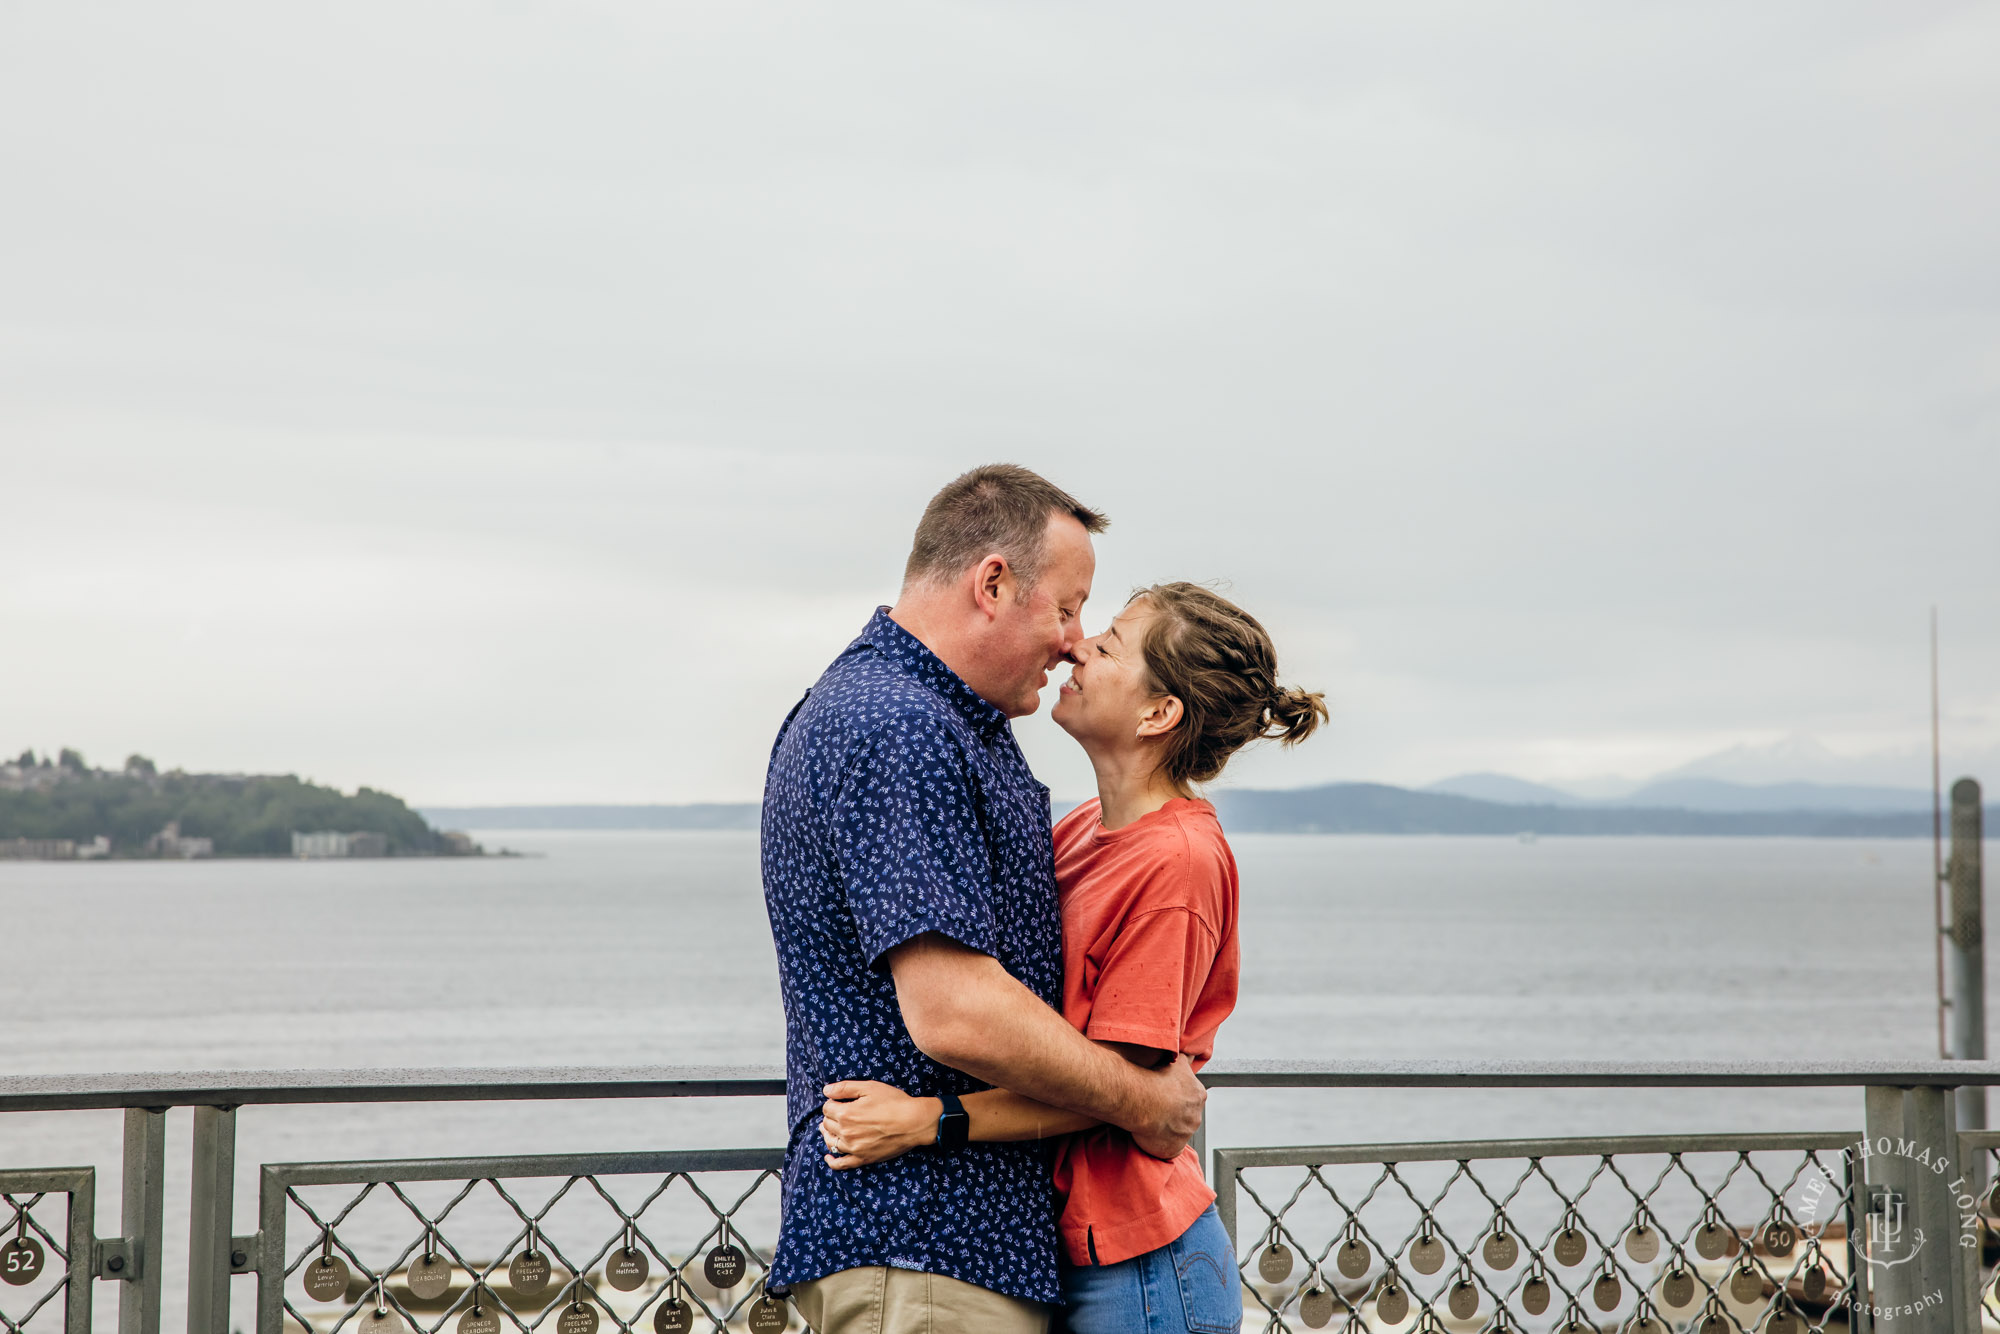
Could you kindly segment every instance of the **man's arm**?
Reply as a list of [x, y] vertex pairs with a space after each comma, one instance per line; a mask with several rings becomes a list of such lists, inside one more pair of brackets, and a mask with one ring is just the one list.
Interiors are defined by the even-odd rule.
[[1008, 973], [995, 959], [932, 932], [894, 946], [886, 955], [902, 1015], [915, 1044], [932, 1059], [1032, 1099], [1128, 1130], [1139, 1148], [1160, 1158], [1176, 1156], [1200, 1127], [1207, 1092], [1183, 1057], [1157, 1069], [1140, 1068], [1119, 1052], [1088, 1039]]

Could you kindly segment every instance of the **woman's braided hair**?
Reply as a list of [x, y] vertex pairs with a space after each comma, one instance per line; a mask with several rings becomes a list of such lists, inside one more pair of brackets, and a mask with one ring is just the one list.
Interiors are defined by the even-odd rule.
[[1154, 612], [1141, 643], [1144, 662], [1158, 691], [1181, 700], [1182, 723], [1169, 734], [1163, 766], [1168, 777], [1182, 787], [1215, 779], [1235, 752], [1256, 739], [1275, 738], [1289, 746], [1307, 738], [1328, 715], [1322, 694], [1278, 685], [1272, 640], [1257, 620], [1210, 589], [1188, 582], [1169, 582], [1137, 590], [1127, 604], [1143, 602]]

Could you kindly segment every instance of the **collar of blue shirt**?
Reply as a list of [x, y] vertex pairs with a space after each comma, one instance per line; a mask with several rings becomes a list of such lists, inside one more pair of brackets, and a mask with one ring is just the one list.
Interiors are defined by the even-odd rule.
[[1004, 712], [977, 694], [964, 680], [918, 639], [893, 619], [888, 606], [879, 606], [860, 637], [861, 641], [876, 649], [907, 674], [928, 686], [948, 702], [989, 742], [1005, 730], [1009, 721]]

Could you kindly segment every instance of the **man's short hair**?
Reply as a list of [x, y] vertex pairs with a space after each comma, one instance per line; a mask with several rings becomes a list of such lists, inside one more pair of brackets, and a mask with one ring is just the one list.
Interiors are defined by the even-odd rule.
[[1011, 464], [993, 464], [970, 470], [943, 487], [929, 502], [918, 525], [904, 575], [905, 585], [948, 581], [987, 556], [997, 554], [1006, 559], [1023, 592], [1033, 587], [1040, 575], [1047, 544], [1047, 527], [1052, 514], [1067, 514], [1077, 519], [1089, 534], [1102, 533], [1109, 520], [1031, 470]]

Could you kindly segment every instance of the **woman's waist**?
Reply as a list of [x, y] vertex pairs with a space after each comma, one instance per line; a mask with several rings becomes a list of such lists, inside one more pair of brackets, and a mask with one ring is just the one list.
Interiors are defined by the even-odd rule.
[[1163, 1196], [1178, 1185], [1207, 1190], [1196, 1151], [1190, 1146], [1171, 1159], [1161, 1159], [1138, 1149], [1127, 1132], [1111, 1127], [1099, 1127], [1063, 1137], [1056, 1146], [1053, 1175], [1058, 1201], [1067, 1223], [1074, 1209], [1078, 1221], [1112, 1221], [1115, 1215], [1144, 1215], [1156, 1210]]

